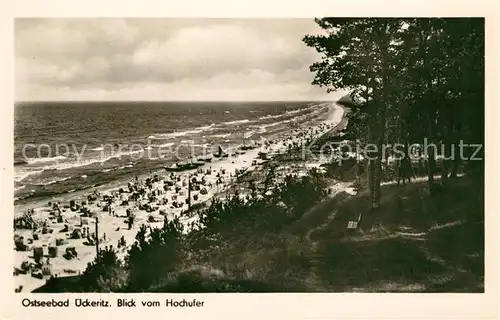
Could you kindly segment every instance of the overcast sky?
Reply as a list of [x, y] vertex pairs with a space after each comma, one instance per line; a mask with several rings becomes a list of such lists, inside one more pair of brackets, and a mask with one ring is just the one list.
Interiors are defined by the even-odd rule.
[[322, 32], [312, 19], [243, 20], [239, 19], [17, 19], [15, 24], [16, 86], [16, 100], [318, 100], [333, 99], [334, 94], [326, 94], [325, 89], [310, 85], [313, 75], [308, 69], [310, 64], [319, 60], [318, 54], [301, 41], [303, 35]]

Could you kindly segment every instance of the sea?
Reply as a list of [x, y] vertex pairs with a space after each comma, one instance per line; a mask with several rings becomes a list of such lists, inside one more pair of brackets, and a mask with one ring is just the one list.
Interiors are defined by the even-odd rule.
[[24, 203], [129, 180], [134, 177], [161, 171], [166, 166], [179, 161], [216, 152], [219, 146], [226, 149], [253, 141], [273, 139], [322, 120], [327, 116], [331, 102], [318, 101], [274, 102], [24, 102], [15, 104], [14, 149], [14, 204]]

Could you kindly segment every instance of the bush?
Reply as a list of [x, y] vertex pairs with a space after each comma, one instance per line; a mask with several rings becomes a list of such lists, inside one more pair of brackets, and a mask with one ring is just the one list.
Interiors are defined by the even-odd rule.
[[81, 286], [85, 292], [113, 292], [121, 290], [126, 285], [127, 277], [127, 273], [118, 257], [113, 247], [111, 246], [99, 251], [99, 256], [97, 256], [93, 262], [89, 263], [81, 278]]
[[313, 175], [303, 177], [300, 179], [289, 176], [285, 178], [284, 182], [279, 185], [279, 198], [286, 206], [290, 210], [292, 210], [292, 216], [296, 218], [300, 217], [308, 209], [325, 197], [326, 193], [324, 186], [324, 182], [320, 180], [318, 176]]
[[[143, 225], [136, 235], [136, 241], [129, 251], [126, 260], [126, 267], [129, 271], [128, 284], [128, 290], [133, 291], [141, 291], [162, 280], [168, 276], [168, 272], [173, 270], [177, 262], [180, 251], [179, 246], [182, 236], [183, 227], [177, 218], [171, 221], [165, 220], [163, 228], [159, 229], [149, 228]], [[149, 230], [149, 238], [147, 234]]]
[[[269, 193], [258, 195], [256, 191], [244, 199], [236, 193], [225, 201], [214, 199], [209, 207], [199, 211], [199, 219], [197, 228], [187, 235], [183, 235], [183, 226], [177, 218], [170, 221], [166, 220], [162, 229], [156, 229], [143, 225], [137, 233], [135, 242], [129, 250], [123, 265], [119, 260], [113, 248], [106, 248], [87, 269], [82, 279], [85, 283], [85, 291], [107, 292], [112, 291], [141, 292], [175, 283], [176, 290], [182, 290], [179, 286], [188, 285], [199, 289], [215, 286], [217, 291], [224, 289], [202, 279], [189, 279], [189, 272], [180, 277], [190, 265], [211, 265], [212, 260], [222, 263], [235, 259], [229, 269], [229, 274], [237, 275], [247, 271], [246, 267], [248, 263], [253, 269], [257, 265], [251, 261], [262, 261], [267, 268], [273, 265], [276, 270], [283, 271], [289, 259], [294, 259], [304, 264], [300, 249], [288, 245], [289, 239], [284, 234], [280, 233], [285, 226], [301, 217], [303, 213], [325, 196], [325, 184], [321, 174], [313, 170], [309, 176], [300, 178], [289, 176]], [[267, 274], [272, 278], [261, 277], [258, 281], [268, 281], [278, 284], [277, 273]], [[236, 287], [230, 286], [226, 289], [233, 292]], [[197, 280], [204, 285], [198, 285]]]

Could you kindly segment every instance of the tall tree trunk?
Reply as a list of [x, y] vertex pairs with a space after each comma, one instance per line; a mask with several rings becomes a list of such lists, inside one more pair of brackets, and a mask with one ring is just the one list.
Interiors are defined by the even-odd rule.
[[404, 179], [407, 179], [409, 184], [411, 182], [411, 178], [413, 175], [413, 171], [409, 150], [409, 144], [407, 140], [405, 140], [404, 143], [404, 147], [403, 166], [403, 175]]
[[[368, 189], [370, 193], [370, 198], [372, 201], [374, 193], [373, 187], [374, 177], [374, 167], [371, 158], [371, 153], [367, 153], [366, 156], [368, 156], [368, 159], [365, 159], [366, 167], [365, 171], [367, 179]], [[368, 137], [367, 144], [371, 143], [372, 139], [373, 132], [373, 128], [371, 128], [372, 123], [369, 123], [368, 128]]]
[[361, 168], [361, 164], [359, 160], [358, 147], [358, 143], [356, 139], [356, 147], [355, 158], [356, 162], [355, 163], [356, 181], [356, 187], [359, 188], [360, 188], [360, 182]]
[[447, 184], [449, 175], [451, 160], [448, 159], [448, 154], [451, 153], [451, 145], [447, 142], [445, 142], [444, 144], [445, 150], [445, 154], [443, 155], [447, 158], [443, 160], [443, 166], [441, 172], [441, 182], [442, 186], [446, 186]]
[[[376, 162], [374, 159], [374, 155], [371, 151], [366, 154], [369, 158], [368, 163], [368, 171], [367, 169], [368, 177], [368, 185], [370, 192], [370, 199], [373, 207], [376, 200], [376, 192], [375, 188], [376, 178]], [[377, 122], [377, 117], [373, 115], [369, 117], [368, 134], [368, 145], [376, 141], [378, 133]], [[370, 103], [372, 104], [371, 108], [376, 110], [378, 107], [379, 97], [377, 85], [373, 76], [370, 84], [372, 88], [373, 98]]]
[[[432, 34], [432, 27], [429, 23], [429, 19], [423, 19], [423, 27], [420, 33], [420, 39], [424, 52], [422, 56], [424, 69], [426, 74], [426, 81], [427, 91], [425, 95], [425, 105], [428, 129], [428, 143], [431, 144], [435, 143], [434, 138], [435, 116], [433, 101], [434, 97], [433, 95], [432, 74], [426, 57], [429, 48], [427, 40], [428, 34]], [[431, 146], [427, 145], [426, 153], [428, 157], [428, 171], [427, 169], [429, 190], [432, 196], [435, 192], [434, 176], [435, 170], [435, 149]]]
[[380, 204], [381, 192], [380, 188], [381, 176], [381, 157], [379, 156], [373, 161], [374, 165], [374, 187], [373, 185], [374, 195], [372, 201], [372, 209], [376, 209], [379, 208]]
[[371, 200], [373, 204], [375, 192], [374, 185], [375, 187], [375, 164], [373, 159], [370, 159], [368, 164], [369, 168], [368, 173], [368, 180], [370, 192]]
[[375, 163], [374, 184], [374, 198], [372, 202], [372, 208], [376, 209], [380, 206], [381, 192], [381, 173], [382, 175], [381, 167], [383, 155], [382, 148], [385, 136], [386, 126], [386, 118], [388, 99], [388, 77], [387, 70], [388, 72], [387, 55], [388, 42], [387, 35], [387, 27], [385, 23], [381, 29], [380, 40], [380, 54], [382, 62], [382, 98], [378, 106], [379, 112], [377, 113], [378, 117], [377, 125], [378, 129], [377, 136], [377, 155]]
[[[397, 170], [397, 185], [399, 186], [401, 179], [403, 180], [403, 185], [405, 185], [405, 182], [403, 168], [403, 159], [394, 159], [396, 160]], [[403, 116], [402, 112], [402, 108], [400, 106], [399, 111], [398, 120], [397, 124], [398, 128], [398, 140], [397, 142], [401, 144], [404, 140], [402, 126], [402, 120]]]
[[427, 146], [426, 153], [428, 157], [427, 166], [428, 180], [429, 190], [432, 196], [435, 192], [434, 176], [436, 164], [435, 163], [435, 148], [431, 145], [434, 144], [434, 120], [431, 116], [431, 108], [428, 104], [428, 141], [430, 145]]
[[459, 103], [459, 107], [456, 112], [458, 112], [457, 119], [454, 124], [454, 137], [453, 142], [454, 144], [453, 157], [452, 161], [451, 166], [450, 178], [452, 179], [457, 178], [458, 172], [459, 167], [461, 163], [459, 143], [460, 143], [459, 138], [461, 135], [462, 123], [461, 125], [460, 119], [462, 119], [462, 116], [460, 108], [463, 104]]
[[446, 186], [448, 179], [449, 170], [452, 162], [452, 154], [455, 147], [451, 145], [454, 140], [454, 113], [448, 104], [446, 107], [446, 116], [449, 120], [447, 128], [447, 134], [444, 140], [444, 153], [443, 166], [441, 174], [441, 182], [443, 186]]

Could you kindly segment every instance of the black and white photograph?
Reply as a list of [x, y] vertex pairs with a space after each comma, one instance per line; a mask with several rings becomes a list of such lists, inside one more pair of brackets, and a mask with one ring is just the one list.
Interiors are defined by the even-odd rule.
[[[14, 256], [13, 274], [16, 293], [84, 293], [485, 293], [485, 19], [481, 17], [348, 17], [326, 15], [306, 18], [114, 18], [19, 17], [14, 20], [14, 198], [13, 235], [9, 248]], [[187, 306], [194, 307], [197, 302], [188, 298]]]

